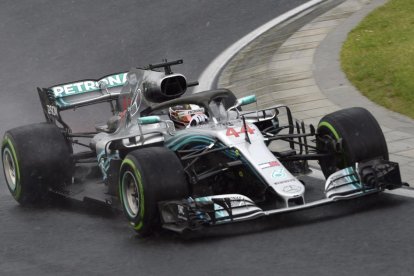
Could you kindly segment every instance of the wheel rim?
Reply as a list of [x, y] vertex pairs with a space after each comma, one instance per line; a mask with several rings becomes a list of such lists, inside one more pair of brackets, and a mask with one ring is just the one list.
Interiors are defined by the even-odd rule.
[[130, 217], [135, 217], [139, 214], [140, 204], [140, 193], [135, 175], [129, 171], [126, 171], [123, 176], [122, 181], [122, 185], [123, 191], [122, 195], [123, 197], [123, 201], [125, 208], [127, 212]]
[[6, 176], [7, 184], [12, 191], [16, 191], [16, 179], [17, 181], [16, 174], [16, 166], [14, 161], [13, 156], [9, 149], [9, 148], [6, 147], [3, 152], [3, 165], [5, 176]]

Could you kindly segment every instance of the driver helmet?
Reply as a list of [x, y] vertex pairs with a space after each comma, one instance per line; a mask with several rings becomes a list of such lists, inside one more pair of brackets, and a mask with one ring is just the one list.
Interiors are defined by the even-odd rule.
[[199, 125], [208, 122], [208, 118], [205, 112], [204, 108], [197, 105], [191, 104], [180, 105], [174, 106], [169, 108], [169, 114], [171, 119], [178, 128], [182, 128], [187, 127]]

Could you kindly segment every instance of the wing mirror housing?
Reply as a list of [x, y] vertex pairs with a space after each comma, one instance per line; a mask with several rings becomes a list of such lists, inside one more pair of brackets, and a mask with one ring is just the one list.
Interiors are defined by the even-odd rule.
[[238, 107], [250, 104], [256, 102], [257, 100], [255, 95], [251, 95], [241, 98], [237, 99], [235, 105], [227, 109], [229, 110], [227, 111], [235, 109], [237, 110]]
[[146, 116], [144, 117], [139, 117], [138, 120], [138, 124], [143, 125], [159, 123], [161, 122], [161, 120], [159, 116]]
[[250, 95], [239, 99], [237, 99], [237, 101], [236, 105], [241, 106], [247, 105], [253, 103], [254, 103], [258, 100], [256, 100], [256, 96], [254, 95]]

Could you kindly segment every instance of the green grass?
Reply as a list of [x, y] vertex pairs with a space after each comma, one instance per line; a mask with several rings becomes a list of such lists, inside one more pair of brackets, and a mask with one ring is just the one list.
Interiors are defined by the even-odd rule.
[[363, 94], [373, 101], [387, 108], [414, 118], [414, 0], [391, 0], [385, 5], [375, 10], [369, 15], [354, 29], [350, 32], [341, 52], [341, 59], [342, 67], [348, 78]]

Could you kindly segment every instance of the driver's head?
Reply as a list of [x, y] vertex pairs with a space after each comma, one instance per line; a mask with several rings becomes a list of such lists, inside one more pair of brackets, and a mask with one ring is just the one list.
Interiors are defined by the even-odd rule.
[[169, 108], [169, 113], [171, 120], [175, 123], [176, 127], [181, 128], [193, 126], [205, 123], [208, 121], [208, 117], [205, 115], [204, 108], [196, 105], [190, 104], [183, 105], [179, 105]]

